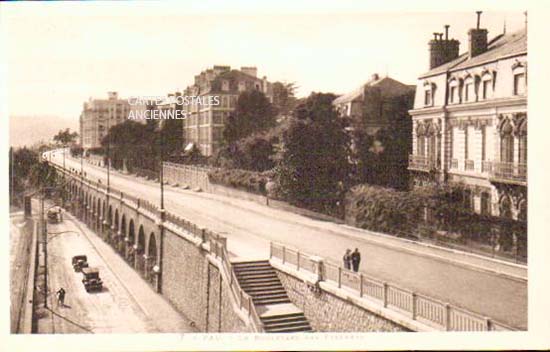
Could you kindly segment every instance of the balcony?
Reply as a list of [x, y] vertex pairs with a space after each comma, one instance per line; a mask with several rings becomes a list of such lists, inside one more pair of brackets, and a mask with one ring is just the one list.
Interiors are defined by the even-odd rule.
[[416, 155], [409, 155], [409, 167], [407, 167], [411, 170], [424, 171], [429, 172], [431, 171], [439, 168], [438, 165], [437, 161], [433, 157], [429, 157]]
[[475, 165], [473, 160], [465, 160], [464, 165], [464, 170], [467, 171], [474, 171], [475, 169]]
[[493, 162], [489, 170], [489, 175], [490, 179], [494, 182], [511, 183], [526, 185], [527, 179], [527, 164], [523, 163], [497, 162]]

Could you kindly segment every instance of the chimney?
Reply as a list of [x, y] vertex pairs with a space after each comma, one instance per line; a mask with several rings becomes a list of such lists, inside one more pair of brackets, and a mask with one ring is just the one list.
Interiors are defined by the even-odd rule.
[[487, 51], [488, 41], [488, 33], [487, 29], [480, 28], [480, 17], [483, 11], [477, 11], [477, 24], [475, 29], [471, 29], [468, 31], [469, 41], [469, 49], [468, 47], [469, 58], [472, 58]]
[[459, 41], [454, 39], [449, 39], [449, 25], [445, 25], [445, 37], [443, 40], [443, 33], [433, 32], [434, 38], [429, 42], [430, 60], [430, 70], [455, 59], [459, 56]]
[[257, 77], [257, 68], [255, 67], [241, 67], [241, 72], [242, 72], [251, 76], [256, 77]]
[[378, 73], [375, 73], [371, 75], [371, 80], [374, 81], [378, 80], [379, 78], [379, 77]]

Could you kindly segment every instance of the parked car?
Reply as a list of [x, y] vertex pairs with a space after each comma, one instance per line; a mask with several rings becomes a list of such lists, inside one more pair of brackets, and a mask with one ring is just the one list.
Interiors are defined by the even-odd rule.
[[61, 210], [59, 207], [55, 207], [48, 210], [47, 215], [48, 223], [54, 224], [56, 223], [60, 223], [62, 219]]
[[72, 258], [72, 265], [75, 272], [78, 272], [85, 268], [89, 267], [89, 265], [87, 261], [87, 256], [85, 255], [77, 255]]
[[81, 270], [82, 274], [83, 272], [83, 277], [82, 281], [87, 292], [96, 291], [101, 291], [103, 285], [102, 281], [99, 276], [99, 269], [95, 268], [86, 267]]

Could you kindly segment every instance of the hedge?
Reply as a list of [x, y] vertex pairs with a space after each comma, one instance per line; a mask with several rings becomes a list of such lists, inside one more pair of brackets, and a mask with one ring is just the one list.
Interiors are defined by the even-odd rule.
[[492, 248], [496, 246], [503, 252], [513, 252], [515, 256], [527, 258], [527, 224], [521, 221], [477, 214], [465, 207], [462, 198], [462, 187], [436, 187], [422, 188], [407, 192], [367, 185], [360, 185], [351, 189], [346, 196], [346, 222], [357, 227], [379, 232], [418, 239], [427, 239], [459, 245], [470, 245], [474, 242], [481, 246]]
[[215, 169], [208, 172], [209, 180], [210, 182], [221, 185], [239, 189], [257, 194], [266, 195], [266, 184], [269, 180], [269, 176], [267, 172], [260, 172], [238, 169]]

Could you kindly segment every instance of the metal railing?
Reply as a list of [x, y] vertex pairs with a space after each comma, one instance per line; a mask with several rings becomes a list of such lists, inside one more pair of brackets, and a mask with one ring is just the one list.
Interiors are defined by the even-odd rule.
[[436, 159], [432, 157], [423, 156], [417, 155], [411, 155], [413, 154], [409, 155], [409, 169], [421, 170], [426, 171], [430, 171], [438, 168], [438, 164]]
[[474, 171], [475, 169], [475, 164], [473, 160], [465, 160], [464, 163], [464, 169], [467, 171]]
[[501, 162], [493, 162], [492, 167], [490, 173], [491, 178], [511, 181], [526, 182], [527, 178], [527, 164], [523, 163]]
[[[384, 307], [403, 314], [414, 320], [421, 322], [434, 328], [445, 331], [512, 331], [517, 330], [510, 326], [483, 316], [424, 295], [384, 282], [361, 273], [355, 272], [329, 262], [323, 261], [322, 280], [334, 283], [339, 288], [345, 288], [350, 290], [360, 297], [366, 297], [377, 302]], [[312, 255], [289, 248], [281, 244], [270, 243], [270, 257], [279, 259], [284, 264], [305, 271], [315, 273], [315, 269], [307, 265], [299, 265], [309, 260]]]
[[[189, 233], [201, 241], [208, 249], [210, 253], [220, 260], [221, 264], [220, 270], [224, 270], [224, 274], [229, 280], [229, 284], [232, 293], [241, 310], [244, 310], [253, 323], [254, 328], [259, 332], [263, 332], [263, 324], [257, 311], [254, 305], [252, 297], [243, 290], [240, 286], [229, 258], [227, 247], [227, 238], [210, 230], [201, 227], [172, 213], [165, 212], [165, 221]], [[110, 195], [118, 197], [125, 203], [129, 201], [138, 208], [143, 208], [157, 217], [161, 209], [149, 201], [129, 195], [110, 187]], [[84, 185], [91, 188], [100, 189], [99, 183], [86, 179], [82, 179], [77, 175], [72, 175], [70, 171], [64, 170], [60, 167], [54, 164], [55, 167], [62, 172], [66, 172], [69, 176], [80, 182]]]

